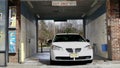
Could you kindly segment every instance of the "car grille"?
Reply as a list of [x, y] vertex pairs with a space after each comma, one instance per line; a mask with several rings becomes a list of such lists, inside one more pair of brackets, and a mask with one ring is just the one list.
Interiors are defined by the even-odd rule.
[[81, 48], [76, 48], [75, 51], [75, 53], [77, 53], [81, 51]]
[[72, 53], [75, 51], [75, 53], [77, 53], [81, 51], [81, 48], [76, 48], [74, 49], [70, 48], [66, 48], [67, 52]]
[[92, 57], [90, 56], [81, 56], [77, 58], [75, 58], [76, 60], [79, 59], [77, 60], [82, 59], [90, 59]]
[[[66, 57], [58, 57], [57, 55], [56, 59], [59, 60], [74, 60], [74, 58]], [[75, 60], [79, 60], [86, 59], [90, 59], [92, 57], [90, 56], [82, 56], [75, 58]]]
[[72, 48], [68, 48], [66, 49], [69, 53], [73, 53], [73, 49]]
[[57, 60], [73, 60], [73, 58], [67, 57], [56, 57]]

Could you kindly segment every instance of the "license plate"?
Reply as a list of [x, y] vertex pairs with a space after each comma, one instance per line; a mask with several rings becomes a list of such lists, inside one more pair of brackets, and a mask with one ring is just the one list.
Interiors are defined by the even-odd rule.
[[74, 53], [70, 54], [71, 59], [72, 58], [76, 58], [80, 56], [76, 53]]

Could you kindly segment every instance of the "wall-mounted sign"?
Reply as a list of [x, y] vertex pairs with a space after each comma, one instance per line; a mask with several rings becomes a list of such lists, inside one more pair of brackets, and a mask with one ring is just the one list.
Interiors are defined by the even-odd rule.
[[16, 28], [16, 7], [14, 6], [10, 7], [9, 8], [9, 28]]
[[77, 6], [77, 2], [75, 1], [52, 1], [52, 6]]
[[9, 31], [9, 53], [16, 53], [16, 31]]

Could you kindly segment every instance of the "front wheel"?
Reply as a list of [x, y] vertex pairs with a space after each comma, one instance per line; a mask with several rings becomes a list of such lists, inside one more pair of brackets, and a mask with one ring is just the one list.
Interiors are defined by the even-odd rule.
[[51, 59], [51, 55], [50, 58], [50, 64], [53, 65], [55, 64], [55, 61]]
[[53, 65], [55, 64], [55, 61], [51, 60], [50, 59], [50, 64]]

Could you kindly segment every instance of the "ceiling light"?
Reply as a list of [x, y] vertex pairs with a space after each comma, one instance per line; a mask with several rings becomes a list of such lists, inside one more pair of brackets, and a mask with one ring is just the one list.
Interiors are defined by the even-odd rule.
[[34, 8], [31, 2], [29, 1], [27, 1], [28, 5], [32, 8]]
[[39, 14], [37, 14], [37, 17], [40, 18]]
[[94, 0], [94, 1], [91, 5], [91, 7], [93, 7], [97, 4], [98, 0]]
[[84, 15], [83, 13], [81, 17], [83, 17], [87, 14], [84, 13]]

